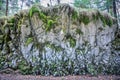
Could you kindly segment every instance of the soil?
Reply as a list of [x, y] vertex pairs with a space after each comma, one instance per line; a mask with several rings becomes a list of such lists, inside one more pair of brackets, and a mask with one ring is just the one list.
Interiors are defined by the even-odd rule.
[[83, 75], [75, 76], [70, 76], [72, 75], [60, 77], [47, 76], [43, 76], [37, 75], [38, 76], [34, 75], [28, 75], [14, 74], [7, 74], [3, 73], [1, 74], [0, 75], [0, 80], [120, 80], [120, 76], [111, 75], [107, 76], [102, 75], [96, 76]]

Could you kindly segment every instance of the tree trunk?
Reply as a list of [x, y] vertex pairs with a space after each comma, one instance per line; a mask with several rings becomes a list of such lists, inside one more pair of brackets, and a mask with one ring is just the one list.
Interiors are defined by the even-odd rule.
[[117, 18], [116, 6], [116, 0], [113, 0], [113, 9], [114, 17]]
[[22, 0], [21, 9], [22, 11], [23, 5], [24, 0]]
[[[119, 37], [120, 36], [120, 32], [118, 31], [120, 31], [119, 26], [119, 22], [118, 17], [120, 16], [117, 16], [117, 9], [116, 4], [116, 0], [113, 0], [113, 10], [114, 16], [117, 20], [117, 26], [116, 37]], [[119, 13], [118, 12], [118, 14], [119, 14]]]
[[60, 0], [57, 0], [57, 3], [60, 4]]
[[52, 6], [52, 1], [50, 0], [50, 6]]
[[8, 0], [6, 0], [6, 17], [8, 14], [8, 4], [9, 6]]
[[109, 0], [107, 0], [106, 4], [107, 12], [109, 12], [110, 7], [109, 3], [110, 4]]

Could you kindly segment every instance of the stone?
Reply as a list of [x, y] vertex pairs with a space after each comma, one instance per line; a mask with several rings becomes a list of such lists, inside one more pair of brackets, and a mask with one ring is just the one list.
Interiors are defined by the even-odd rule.
[[[28, 11], [25, 11], [26, 15], [24, 14], [25, 18], [21, 24], [20, 31], [20, 32], [16, 31], [15, 30], [16, 34], [11, 34], [9, 35], [13, 38], [11, 39], [17, 42], [14, 44], [12, 44], [12, 40], [11, 42], [12, 46], [10, 44], [11, 52], [12, 53], [21, 55], [24, 59], [29, 64], [33, 67], [39, 66], [38, 71], [40, 70], [44, 72], [51, 70], [53, 70], [51, 72], [47, 72], [47, 74], [49, 74], [58, 75], [58, 71], [57, 73], [58, 67], [62, 67], [61, 70], [61, 75], [64, 74], [64, 70], [65, 68], [67, 72], [67, 65], [74, 73], [74, 70], [76, 74], [81, 69], [83, 69], [83, 74], [85, 69], [89, 65], [93, 66], [94, 64], [94, 68], [99, 66], [100, 65], [104, 65], [106, 66], [110, 61], [110, 57], [113, 57], [112, 52], [116, 53], [120, 53], [118, 52], [111, 46], [115, 46], [111, 43], [115, 38], [115, 33], [117, 28], [116, 24], [113, 24], [110, 26], [108, 26], [106, 22], [105, 26], [100, 18], [98, 20], [94, 21], [92, 15], [95, 14], [99, 17], [100, 16], [96, 13], [99, 12], [105, 19], [107, 15], [108, 21], [110, 18], [113, 22], [115, 19], [109, 15], [108, 14], [94, 10], [92, 10], [88, 12], [88, 10], [82, 10], [76, 9], [68, 5], [64, 4], [56, 6], [55, 6], [51, 8], [45, 8], [41, 6], [37, 6], [38, 12], [38, 13], [33, 14], [34, 12], [30, 12], [32, 13], [33, 16], [28, 18], [28, 16], [26, 14], [29, 14]], [[26, 40], [31, 37], [34, 38], [32, 42], [26, 46]], [[10, 62], [13, 67], [17, 65], [17, 61], [18, 60], [14, 59]], [[80, 17], [84, 17], [90, 19], [90, 22], [87, 21]], [[73, 13], [74, 13], [76, 12], [77, 17], [72, 18]], [[115, 57], [119, 64], [119, 62], [120, 56], [116, 57], [118, 56]], [[58, 9], [54, 14], [54, 8]], [[6, 52], [3, 48], [2, 53]], [[2, 39], [2, 35], [0, 35], [0, 39]], [[14, 45], [16, 44], [15, 48], [13, 45]], [[9, 43], [5, 43], [3, 44], [7, 44]], [[23, 12], [20, 14], [25, 13]], [[21, 59], [19, 60], [24, 60], [22, 59]], [[75, 45], [73, 46], [70, 45]]]

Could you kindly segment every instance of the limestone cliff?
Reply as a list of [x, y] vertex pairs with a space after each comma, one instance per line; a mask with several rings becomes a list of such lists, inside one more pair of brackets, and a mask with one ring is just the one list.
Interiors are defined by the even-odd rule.
[[39, 5], [35, 5], [30, 8], [31, 9], [21, 11], [13, 16], [0, 18], [0, 45], [1, 49], [0, 58], [0, 69], [4, 69], [9, 67], [13, 69], [18, 69], [24, 74], [30, 74], [32, 73], [46, 75], [53, 75], [57, 76], [72, 74], [84, 74], [88, 73], [96, 75], [96, 74], [101, 73], [109, 73], [118, 74], [120, 73], [120, 69], [119, 69], [115, 71], [114, 69], [120, 67], [120, 56], [118, 56], [119, 51], [117, 55], [112, 52], [116, 50], [114, 50], [113, 47], [113, 40], [115, 40], [115, 34], [117, 27], [115, 23], [116, 22], [114, 18], [107, 13], [102, 12], [97, 10], [92, 10], [80, 9], [74, 8], [66, 4], [62, 4], [52, 7], [43, 7]]

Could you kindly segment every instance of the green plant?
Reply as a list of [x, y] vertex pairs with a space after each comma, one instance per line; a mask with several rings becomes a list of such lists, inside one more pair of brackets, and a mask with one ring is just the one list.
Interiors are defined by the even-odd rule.
[[52, 20], [47, 20], [47, 23], [45, 27], [46, 32], [51, 30], [54, 24], [54, 21]]
[[22, 74], [32, 74], [32, 68], [28, 65], [27, 65], [26, 61], [22, 60], [18, 63], [18, 68]]
[[94, 14], [92, 14], [92, 18], [95, 22], [96, 21], [99, 19], [100, 12], [98, 11]]
[[107, 24], [110, 28], [113, 24], [113, 20], [108, 16], [104, 14], [104, 15], [98, 11], [97, 12], [97, 13], [92, 15], [93, 20], [96, 21], [99, 19], [102, 21], [104, 28]]
[[103, 22], [103, 26], [105, 27], [106, 23], [106, 21], [103, 15], [100, 14], [99, 16], [102, 22]]
[[94, 65], [90, 64], [88, 64], [88, 68], [87, 68], [89, 73], [92, 75], [95, 75], [93, 76], [97, 75], [97, 70], [96, 70]]
[[89, 16], [88, 16], [84, 14], [80, 14], [80, 20], [79, 18], [80, 22], [83, 22], [86, 26], [90, 21]]
[[72, 17], [74, 20], [78, 18], [78, 12], [77, 11], [73, 11], [72, 13]]
[[8, 23], [14, 23], [15, 22], [15, 18], [14, 17], [10, 19], [9, 18]]
[[64, 37], [66, 37], [66, 40], [68, 40], [70, 44], [71, 47], [75, 47], [76, 45], [76, 39], [75, 39], [69, 34], [68, 34]]
[[0, 50], [0, 70], [1, 70], [5, 67], [3, 67], [6, 62], [5, 63], [6, 59], [6, 56], [4, 54], [3, 56]]
[[40, 13], [39, 9], [37, 7], [33, 6], [30, 10], [29, 13], [29, 17], [32, 17], [34, 13]]
[[44, 28], [47, 33], [49, 31], [53, 28], [54, 24], [56, 24], [56, 18], [53, 18], [50, 16], [45, 15], [42, 11], [39, 11], [41, 10], [34, 6], [30, 9], [29, 13], [30, 19], [32, 17], [34, 13], [38, 13], [39, 19], [41, 19], [44, 23]]
[[5, 44], [6, 43], [12, 40], [11, 39], [11, 38], [9, 34], [6, 34], [3, 36], [4, 40]]
[[33, 42], [33, 37], [31, 37], [27, 39], [25, 43], [26, 47], [27, 46], [31, 43]]
[[105, 18], [106, 24], [107, 25], [110, 27], [113, 25], [113, 20], [110, 18]]

